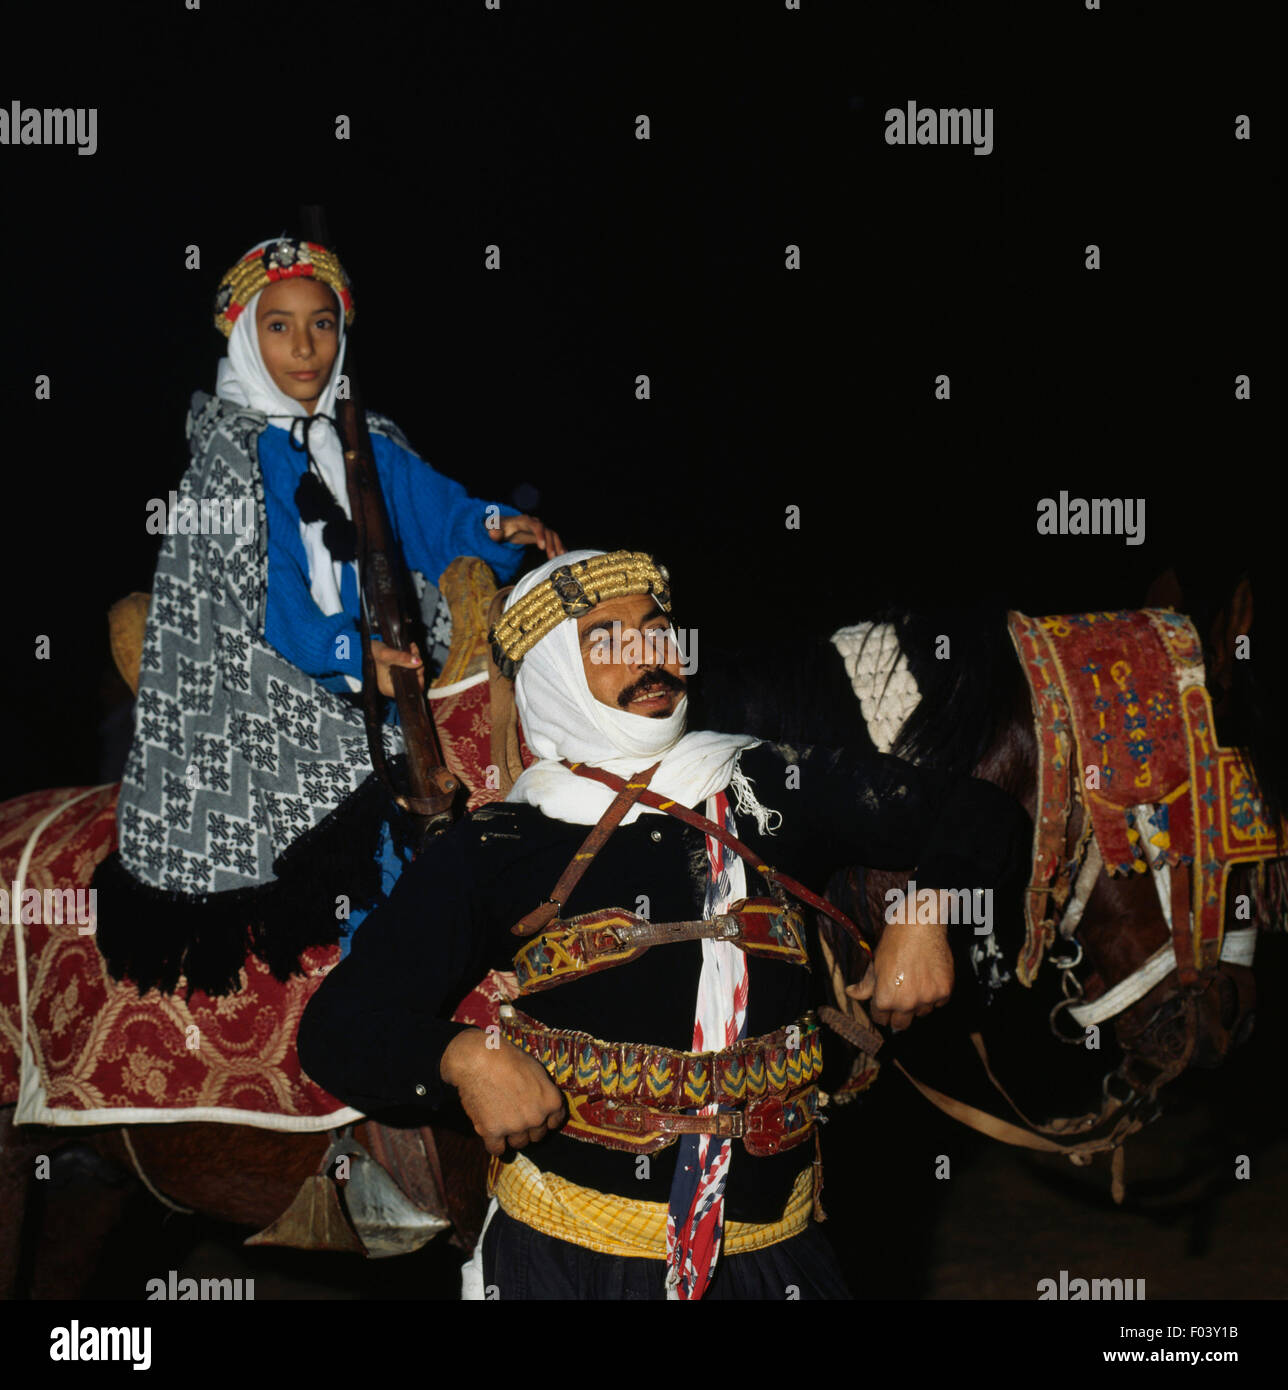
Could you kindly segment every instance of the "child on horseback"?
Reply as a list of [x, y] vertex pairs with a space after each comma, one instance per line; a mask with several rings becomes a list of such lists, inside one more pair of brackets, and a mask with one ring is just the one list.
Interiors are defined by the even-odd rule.
[[[194, 393], [187, 425], [191, 454], [158, 560], [141, 662], [135, 732], [118, 803], [119, 849], [99, 868], [99, 944], [112, 974], [171, 991], [182, 973], [190, 986], [214, 994], [236, 990], [248, 948], [284, 979], [305, 947], [335, 943], [346, 915], [353, 926], [395, 879], [404, 861], [389, 830], [398, 818], [371, 766], [357, 693], [361, 690], [360, 586], [342, 450], [333, 417], [354, 306], [348, 278], [335, 255], [319, 244], [282, 237], [256, 245], [221, 279], [214, 322], [229, 340], [214, 394]], [[391, 420], [368, 413], [374, 461], [390, 520], [409, 570], [421, 576], [427, 593], [456, 555], [482, 556], [503, 582], [513, 577], [528, 542], [554, 557], [564, 551], [560, 539], [537, 519], [473, 499], [417, 456]], [[391, 666], [415, 667], [424, 686], [424, 658], [372, 641], [379, 688], [392, 695]], [[432, 622], [430, 669], [440, 666], [451, 633], [444, 608]], [[383, 729], [387, 755], [401, 751], [401, 731], [392, 723]]]

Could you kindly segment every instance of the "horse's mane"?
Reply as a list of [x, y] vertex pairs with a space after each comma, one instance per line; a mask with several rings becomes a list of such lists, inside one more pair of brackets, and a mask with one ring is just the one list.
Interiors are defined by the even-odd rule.
[[[1012, 700], [998, 696], [1014, 691], [1021, 674], [1007, 630], [1005, 605], [998, 599], [987, 599], [967, 609], [912, 610], [899, 605], [887, 609], [878, 620], [892, 623], [922, 697], [900, 733], [892, 750], [896, 755], [964, 776], [971, 773], [1000, 736], [1011, 716]], [[944, 637], [949, 642], [946, 656], [938, 656]]]
[[1211, 689], [1214, 660], [1211, 638], [1213, 623], [1224, 614], [1238, 585], [1245, 579], [1251, 584], [1253, 603], [1250, 657], [1234, 661], [1229, 703], [1217, 732], [1223, 744], [1237, 748], [1253, 771], [1270, 825], [1281, 825], [1288, 800], [1288, 734], [1284, 713], [1288, 706], [1288, 601], [1281, 576], [1271, 573], [1269, 564], [1198, 556], [1173, 566], [1180, 581], [1183, 610], [1191, 617], [1202, 641], [1205, 665], [1214, 702], [1219, 699], [1220, 691]]

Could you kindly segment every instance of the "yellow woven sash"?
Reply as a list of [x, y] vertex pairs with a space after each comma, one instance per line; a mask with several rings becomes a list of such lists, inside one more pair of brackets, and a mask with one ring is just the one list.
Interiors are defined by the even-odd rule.
[[[579, 1186], [559, 1176], [543, 1171], [520, 1153], [509, 1164], [493, 1163], [493, 1192], [505, 1213], [542, 1233], [603, 1254], [623, 1257], [666, 1259], [667, 1204], [619, 1197]], [[809, 1222], [813, 1197], [813, 1170], [808, 1165], [798, 1176], [780, 1220], [768, 1224], [726, 1222], [724, 1232], [724, 1255], [733, 1255], [762, 1249], [801, 1233]]]

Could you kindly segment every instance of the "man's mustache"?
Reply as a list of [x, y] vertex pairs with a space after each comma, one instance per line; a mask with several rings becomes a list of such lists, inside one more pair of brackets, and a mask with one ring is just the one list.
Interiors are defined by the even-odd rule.
[[665, 668], [659, 668], [646, 674], [623, 690], [617, 698], [620, 706], [625, 707], [644, 690], [652, 686], [658, 686], [680, 693], [684, 692], [685, 686], [683, 681]]

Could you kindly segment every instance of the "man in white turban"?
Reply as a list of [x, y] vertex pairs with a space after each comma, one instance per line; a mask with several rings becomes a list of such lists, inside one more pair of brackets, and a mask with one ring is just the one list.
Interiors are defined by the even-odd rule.
[[[506, 797], [430, 846], [312, 1001], [300, 1032], [300, 1056], [313, 1077], [358, 1109], [438, 1107], [455, 1091], [494, 1159], [492, 1210], [465, 1279], [466, 1296], [514, 1298], [781, 1298], [791, 1285], [804, 1297], [848, 1297], [831, 1249], [816, 1226], [821, 1052], [805, 915], [788, 900], [818, 901], [783, 868], [819, 883], [837, 865], [916, 866], [918, 883], [941, 887], [991, 884], [1027, 862], [1028, 826], [1022, 810], [995, 786], [918, 769], [894, 758], [764, 744], [749, 736], [685, 730], [687, 702], [666, 571], [643, 553], [577, 551], [546, 563], [518, 583], [493, 631], [493, 654], [503, 676], [513, 675], [523, 733], [536, 758]], [[889, 926], [857, 995], [871, 998], [876, 1021], [906, 1025], [948, 999], [953, 968], [942, 926]], [[519, 993], [492, 1030], [445, 1022], [452, 1005], [487, 968], [513, 968]]]

